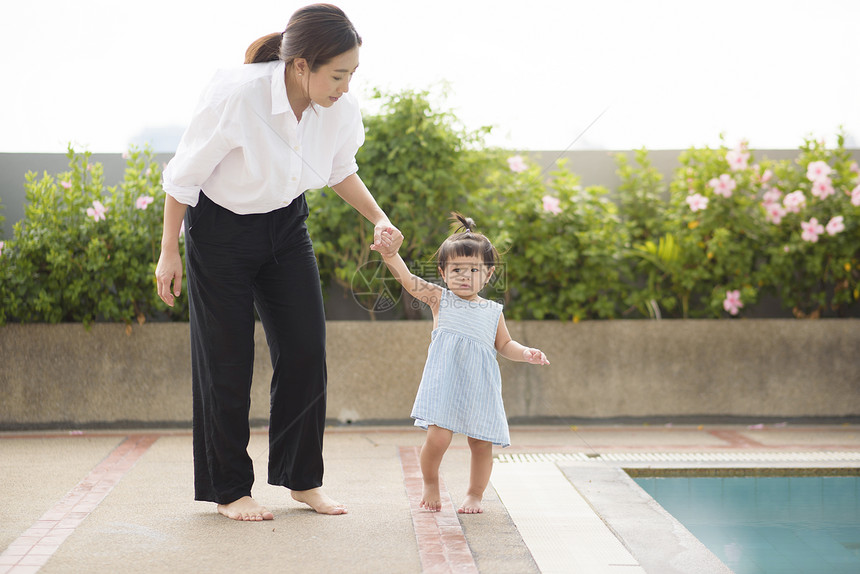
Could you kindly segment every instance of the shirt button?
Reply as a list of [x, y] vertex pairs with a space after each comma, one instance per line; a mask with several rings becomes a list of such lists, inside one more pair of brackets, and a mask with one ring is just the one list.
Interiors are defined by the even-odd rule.
[[298, 180], [297, 179], [296, 177], [292, 177], [291, 180], [292, 181], [294, 182]]

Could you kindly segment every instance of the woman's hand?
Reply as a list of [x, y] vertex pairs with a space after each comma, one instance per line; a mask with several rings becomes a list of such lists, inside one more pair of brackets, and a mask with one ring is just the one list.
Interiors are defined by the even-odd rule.
[[183, 220], [187, 209], [186, 205], [178, 202], [175, 198], [168, 194], [165, 199], [163, 231], [161, 244], [162, 248], [155, 272], [158, 296], [169, 306], [173, 307], [175, 299], [181, 294], [183, 267], [179, 249], [179, 238], [183, 231]]
[[174, 248], [162, 248], [155, 272], [157, 285], [157, 291], [159, 296], [168, 306], [174, 307], [175, 297], [180, 296], [181, 292], [183, 270], [178, 245]]

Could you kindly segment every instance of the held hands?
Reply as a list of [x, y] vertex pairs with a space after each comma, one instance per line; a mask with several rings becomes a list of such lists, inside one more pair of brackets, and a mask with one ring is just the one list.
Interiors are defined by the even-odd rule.
[[528, 363], [540, 365], [549, 365], [550, 363], [544, 353], [538, 349], [532, 348], [525, 348], [523, 351], [523, 360]]
[[385, 258], [391, 257], [397, 254], [404, 240], [402, 233], [388, 222], [384, 222], [376, 225], [374, 232], [374, 242], [369, 249], [379, 252]]

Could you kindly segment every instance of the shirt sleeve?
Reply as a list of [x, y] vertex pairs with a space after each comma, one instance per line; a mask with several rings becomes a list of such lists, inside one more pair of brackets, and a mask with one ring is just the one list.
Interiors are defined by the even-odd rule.
[[197, 203], [200, 192], [205, 182], [232, 147], [229, 135], [229, 102], [211, 103], [204, 98], [194, 113], [190, 123], [180, 142], [175, 155], [170, 161], [163, 172], [163, 190], [179, 202], [194, 207]]
[[336, 150], [333, 158], [331, 174], [327, 185], [331, 187], [340, 183], [349, 176], [358, 171], [358, 166], [354, 156], [365, 140], [365, 132], [359, 106], [357, 100], [351, 99], [351, 112], [342, 131], [343, 136], [340, 140], [340, 144]]

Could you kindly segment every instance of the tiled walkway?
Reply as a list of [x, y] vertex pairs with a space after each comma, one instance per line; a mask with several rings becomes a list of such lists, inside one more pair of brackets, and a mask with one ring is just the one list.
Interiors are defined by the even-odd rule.
[[276, 520], [249, 524], [234, 523], [215, 513], [214, 505], [193, 502], [191, 487], [191, 436], [186, 431], [0, 433], [0, 482], [3, 486], [0, 508], [0, 574], [32, 572], [235, 572], [375, 572], [405, 573], [484, 572], [488, 573], [571, 572], [727, 572], [724, 566], [688, 533], [684, 534], [620, 469], [860, 468], [860, 426], [762, 426], [687, 426], [541, 426], [512, 428], [512, 447], [495, 451], [498, 459], [481, 515], [461, 516], [454, 512], [468, 486], [469, 450], [463, 437], [456, 437], [442, 465], [443, 511], [433, 514], [417, 508], [422, 488], [417, 454], [424, 432], [406, 427], [335, 427], [326, 432], [326, 490], [350, 507], [349, 514], [339, 517], [320, 516], [291, 500], [285, 490], [264, 484], [268, 450], [265, 430], [254, 431], [249, 449], [259, 479], [253, 495], [274, 512]]

